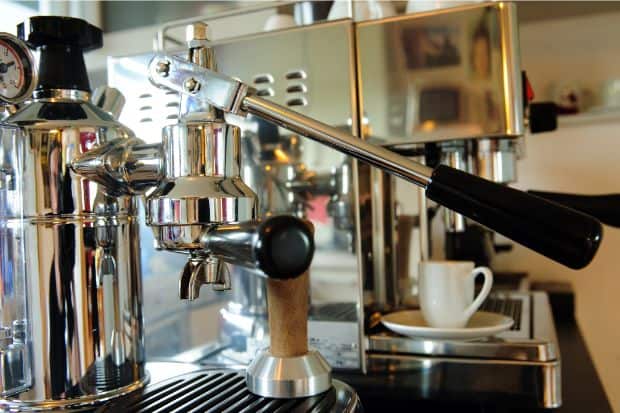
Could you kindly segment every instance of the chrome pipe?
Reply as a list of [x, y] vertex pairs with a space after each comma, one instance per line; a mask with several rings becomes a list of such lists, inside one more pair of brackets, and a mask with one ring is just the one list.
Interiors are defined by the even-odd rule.
[[242, 105], [247, 112], [263, 118], [339, 151], [363, 161], [417, 185], [426, 188], [430, 183], [433, 169], [397, 154], [390, 150], [367, 142], [348, 133], [318, 121], [256, 96], [245, 96]]

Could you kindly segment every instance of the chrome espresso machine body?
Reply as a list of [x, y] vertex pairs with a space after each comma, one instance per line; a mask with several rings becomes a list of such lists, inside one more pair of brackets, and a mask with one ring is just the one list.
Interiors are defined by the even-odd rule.
[[[124, 394], [141, 387], [146, 382], [139, 233], [136, 198], [129, 196], [111, 196], [98, 185], [71, 172], [71, 161], [93, 148], [114, 140], [131, 140], [134, 134], [110, 114], [90, 102], [90, 88], [82, 53], [102, 46], [102, 32], [83, 20], [55, 17], [34, 17], [17, 27], [22, 41], [7, 34], [2, 34], [3, 60], [3, 101], [18, 104], [5, 110], [10, 114], [0, 126], [0, 271], [2, 282], [0, 311], [2, 325], [0, 403], [2, 409], [51, 409], [91, 403]], [[112, 112], [116, 102], [109, 100], [105, 106]]]
[[[406, 305], [410, 281], [399, 279], [396, 253], [398, 245], [394, 181], [387, 174], [339, 154], [345, 153], [424, 188], [419, 216], [420, 256], [428, 257], [426, 198], [454, 209], [446, 213], [450, 231], [461, 229], [466, 221], [459, 213], [575, 269], [587, 264], [600, 240], [600, 231], [590, 218], [458, 171], [469, 171], [502, 183], [514, 180], [515, 140], [524, 133], [525, 100], [519, 62], [515, 5], [504, 3], [489, 3], [360, 23], [347, 19], [210, 42], [218, 57], [218, 72], [246, 81], [248, 85], [190, 63], [170, 52], [111, 58], [108, 69], [110, 84], [126, 92], [129, 104], [120, 118], [149, 140], [168, 122], [177, 122], [179, 106], [188, 95], [226, 111], [226, 120], [242, 127], [243, 178], [261, 197], [260, 216], [285, 213], [311, 220], [315, 228], [316, 252], [309, 273], [311, 282], [309, 340], [337, 370], [380, 373], [420, 370], [420, 385], [411, 387], [422, 397], [435, 394], [514, 394], [518, 403], [549, 407], [559, 405], [559, 358], [546, 296], [530, 296], [521, 304], [547, 320], [546, 325], [533, 326], [527, 316], [518, 322], [519, 330], [494, 339], [471, 343], [418, 342], [389, 334], [376, 324], [377, 315]], [[152, 320], [151, 339], [170, 347], [156, 349], [168, 355], [187, 349], [175, 359], [196, 362], [248, 363], [267, 342], [264, 287], [233, 268], [232, 288], [243, 287], [234, 294], [220, 293], [198, 305], [174, 310], [146, 302], [163, 315]], [[195, 313], [219, 317], [219, 327], [187, 340], [204, 344], [185, 347], [169, 340], [171, 327]], [[441, 377], [450, 370], [459, 376], [485, 374], [500, 364], [509, 376], [484, 388], [443, 386]], [[146, 283], [160, 289], [172, 268], [159, 265], [146, 269]], [[397, 152], [428, 162], [433, 155], [451, 166], [425, 166], [401, 156]], [[145, 248], [143, 256], [148, 263], [153, 253]], [[166, 38], [165, 30], [159, 33], [159, 41]]]

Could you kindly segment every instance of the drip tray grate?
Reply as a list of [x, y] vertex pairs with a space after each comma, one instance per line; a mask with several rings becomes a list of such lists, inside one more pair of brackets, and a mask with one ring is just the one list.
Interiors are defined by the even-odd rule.
[[343, 397], [348, 395], [355, 402], [358, 397], [345, 385], [336, 381], [330, 390], [317, 396], [293, 399], [276, 399], [257, 396], [249, 392], [246, 387], [244, 373], [238, 370], [201, 370], [179, 376], [148, 386], [124, 398], [112, 402], [101, 407], [98, 412], [157, 413], [161, 412], [172, 413], [215, 413], [235, 413], [326, 412], [333, 411], [335, 406], [341, 404]]

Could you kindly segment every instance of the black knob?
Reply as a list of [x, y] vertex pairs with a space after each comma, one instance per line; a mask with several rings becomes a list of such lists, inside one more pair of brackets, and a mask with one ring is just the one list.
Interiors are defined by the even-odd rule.
[[35, 16], [18, 25], [17, 29], [19, 37], [27, 42], [32, 47], [40, 51], [39, 68], [39, 83], [36, 90], [57, 89], [72, 89], [84, 91], [90, 91], [89, 83], [83, 56], [84, 52], [102, 47], [102, 30], [81, 19], [55, 16]]
[[18, 36], [35, 47], [55, 45], [72, 46], [77, 47], [85, 51], [94, 50], [103, 46], [102, 30], [84, 20], [76, 18], [53, 16], [37, 16], [29, 18], [27, 21], [18, 25]]
[[257, 269], [269, 278], [284, 279], [294, 278], [301, 275], [309, 268], [314, 252], [313, 230], [310, 223], [295, 217], [283, 215], [269, 218], [261, 222], [251, 221], [234, 224], [222, 224], [211, 229], [202, 240], [205, 250], [227, 262]]
[[307, 222], [294, 217], [282, 215], [271, 218], [261, 223], [258, 230], [260, 240], [256, 249], [256, 256], [260, 269], [270, 277], [283, 279], [296, 277], [304, 273], [310, 265], [313, 257], [314, 249], [314, 242], [312, 230]]

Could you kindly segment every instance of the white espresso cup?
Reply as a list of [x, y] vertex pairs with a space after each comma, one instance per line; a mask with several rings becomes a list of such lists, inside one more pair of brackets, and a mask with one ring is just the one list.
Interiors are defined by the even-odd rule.
[[[490, 292], [493, 282], [493, 276], [491, 270], [486, 267], [474, 267], [474, 263], [467, 261], [425, 261], [419, 263], [419, 299], [423, 317], [429, 326], [441, 328], [464, 328], [471, 317], [481, 305]], [[484, 283], [481, 291], [474, 300], [475, 284], [475, 277], [481, 273], [484, 277]]]

